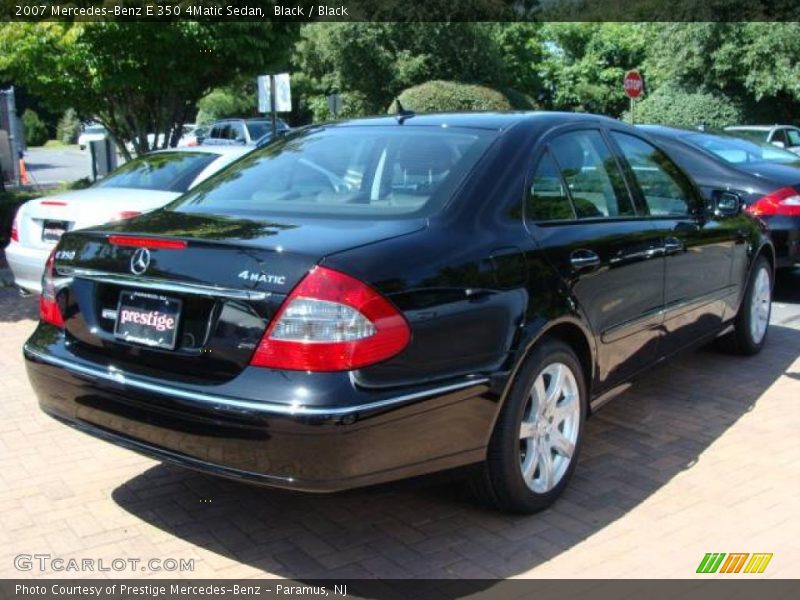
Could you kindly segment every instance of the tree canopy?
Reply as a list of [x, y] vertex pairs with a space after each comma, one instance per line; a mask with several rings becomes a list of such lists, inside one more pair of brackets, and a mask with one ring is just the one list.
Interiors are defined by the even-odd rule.
[[96, 22], [64, 23], [7, 23], [0, 26], [0, 72], [23, 84], [53, 110], [60, 111], [72, 107], [85, 119], [96, 119], [106, 126], [118, 142], [121, 152], [128, 154], [123, 142], [132, 141], [137, 152], [149, 151], [148, 134], [162, 137], [164, 145], [174, 143], [180, 135], [183, 123], [193, 114], [198, 100], [216, 86], [223, 85], [243, 75], [253, 76], [276, 65], [285, 65], [295, 25], [263, 22], [200, 22], [180, 21], [168, 23]]

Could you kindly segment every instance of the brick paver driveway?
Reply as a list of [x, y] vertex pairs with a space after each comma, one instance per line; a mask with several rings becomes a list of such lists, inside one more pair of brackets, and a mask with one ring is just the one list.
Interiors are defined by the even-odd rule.
[[[163, 465], [76, 432], [40, 414], [26, 378], [19, 348], [34, 326], [35, 301], [19, 299], [11, 289], [0, 289], [0, 512], [0, 577], [40, 576], [15, 570], [14, 555], [44, 553], [63, 558], [162, 558], [195, 559], [195, 571], [183, 576], [374, 577], [691, 577], [705, 552], [774, 552], [764, 576], [797, 576], [800, 559], [800, 329], [800, 273], [781, 282], [767, 349], [751, 360], [701, 349], [654, 371], [590, 419], [581, 462], [571, 486], [554, 508], [535, 516], [517, 517], [493, 513], [474, 506], [460, 485], [438, 481], [389, 486], [330, 496], [307, 496], [247, 486]], [[65, 573], [72, 576], [121, 576], [113, 573]]]

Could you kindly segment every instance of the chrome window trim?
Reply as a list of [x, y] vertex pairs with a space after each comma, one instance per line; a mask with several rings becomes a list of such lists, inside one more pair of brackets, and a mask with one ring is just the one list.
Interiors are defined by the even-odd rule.
[[475, 377], [462, 382], [445, 385], [381, 400], [347, 407], [317, 407], [298, 404], [284, 404], [265, 402], [256, 402], [183, 389], [177, 387], [150, 382], [138, 376], [128, 374], [111, 366], [107, 368], [85, 366], [32, 349], [26, 344], [24, 350], [27, 355], [46, 364], [59, 367], [76, 374], [112, 382], [128, 387], [142, 390], [170, 397], [174, 397], [204, 405], [263, 413], [290, 416], [318, 416], [337, 417], [386, 408], [448, 393], [490, 382], [489, 377]]

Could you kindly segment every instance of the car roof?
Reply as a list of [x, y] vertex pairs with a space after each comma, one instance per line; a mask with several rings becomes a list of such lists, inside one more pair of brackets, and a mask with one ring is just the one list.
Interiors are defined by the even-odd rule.
[[328, 123], [325, 125], [338, 127], [359, 126], [382, 126], [397, 125], [402, 122], [402, 126], [427, 126], [475, 128], [497, 130], [503, 130], [522, 122], [535, 123], [543, 126], [561, 124], [566, 121], [573, 122], [587, 122], [613, 124], [619, 124], [620, 121], [607, 117], [586, 113], [535, 111], [507, 112], [461, 112], [439, 113], [425, 113], [405, 115], [392, 115], [352, 119]]
[[762, 131], [769, 131], [777, 127], [787, 127], [785, 126], [779, 125], [756, 125], [734, 126], [729, 126], [724, 129], [727, 130], [739, 130]]
[[180, 153], [202, 153], [222, 155], [242, 155], [252, 151], [252, 147], [240, 146], [226, 146], [200, 145], [198, 146], [181, 147], [162, 149], [153, 151], [147, 154]]
[[649, 134], [656, 135], [660, 135], [665, 137], [678, 138], [683, 137], [689, 134], [697, 134], [720, 135], [728, 137], [734, 137], [729, 134], [716, 130], [701, 130], [696, 128], [682, 127], [675, 127], [662, 125], [646, 124], [637, 124], [636, 128]]

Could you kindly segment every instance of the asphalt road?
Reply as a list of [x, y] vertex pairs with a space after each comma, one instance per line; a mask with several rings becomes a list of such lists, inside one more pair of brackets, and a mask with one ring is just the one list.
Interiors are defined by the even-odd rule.
[[78, 147], [48, 148], [37, 147], [28, 149], [25, 155], [25, 163], [33, 184], [40, 185], [51, 185], [66, 182], [71, 182], [89, 176], [89, 161], [87, 151], [80, 151]]

